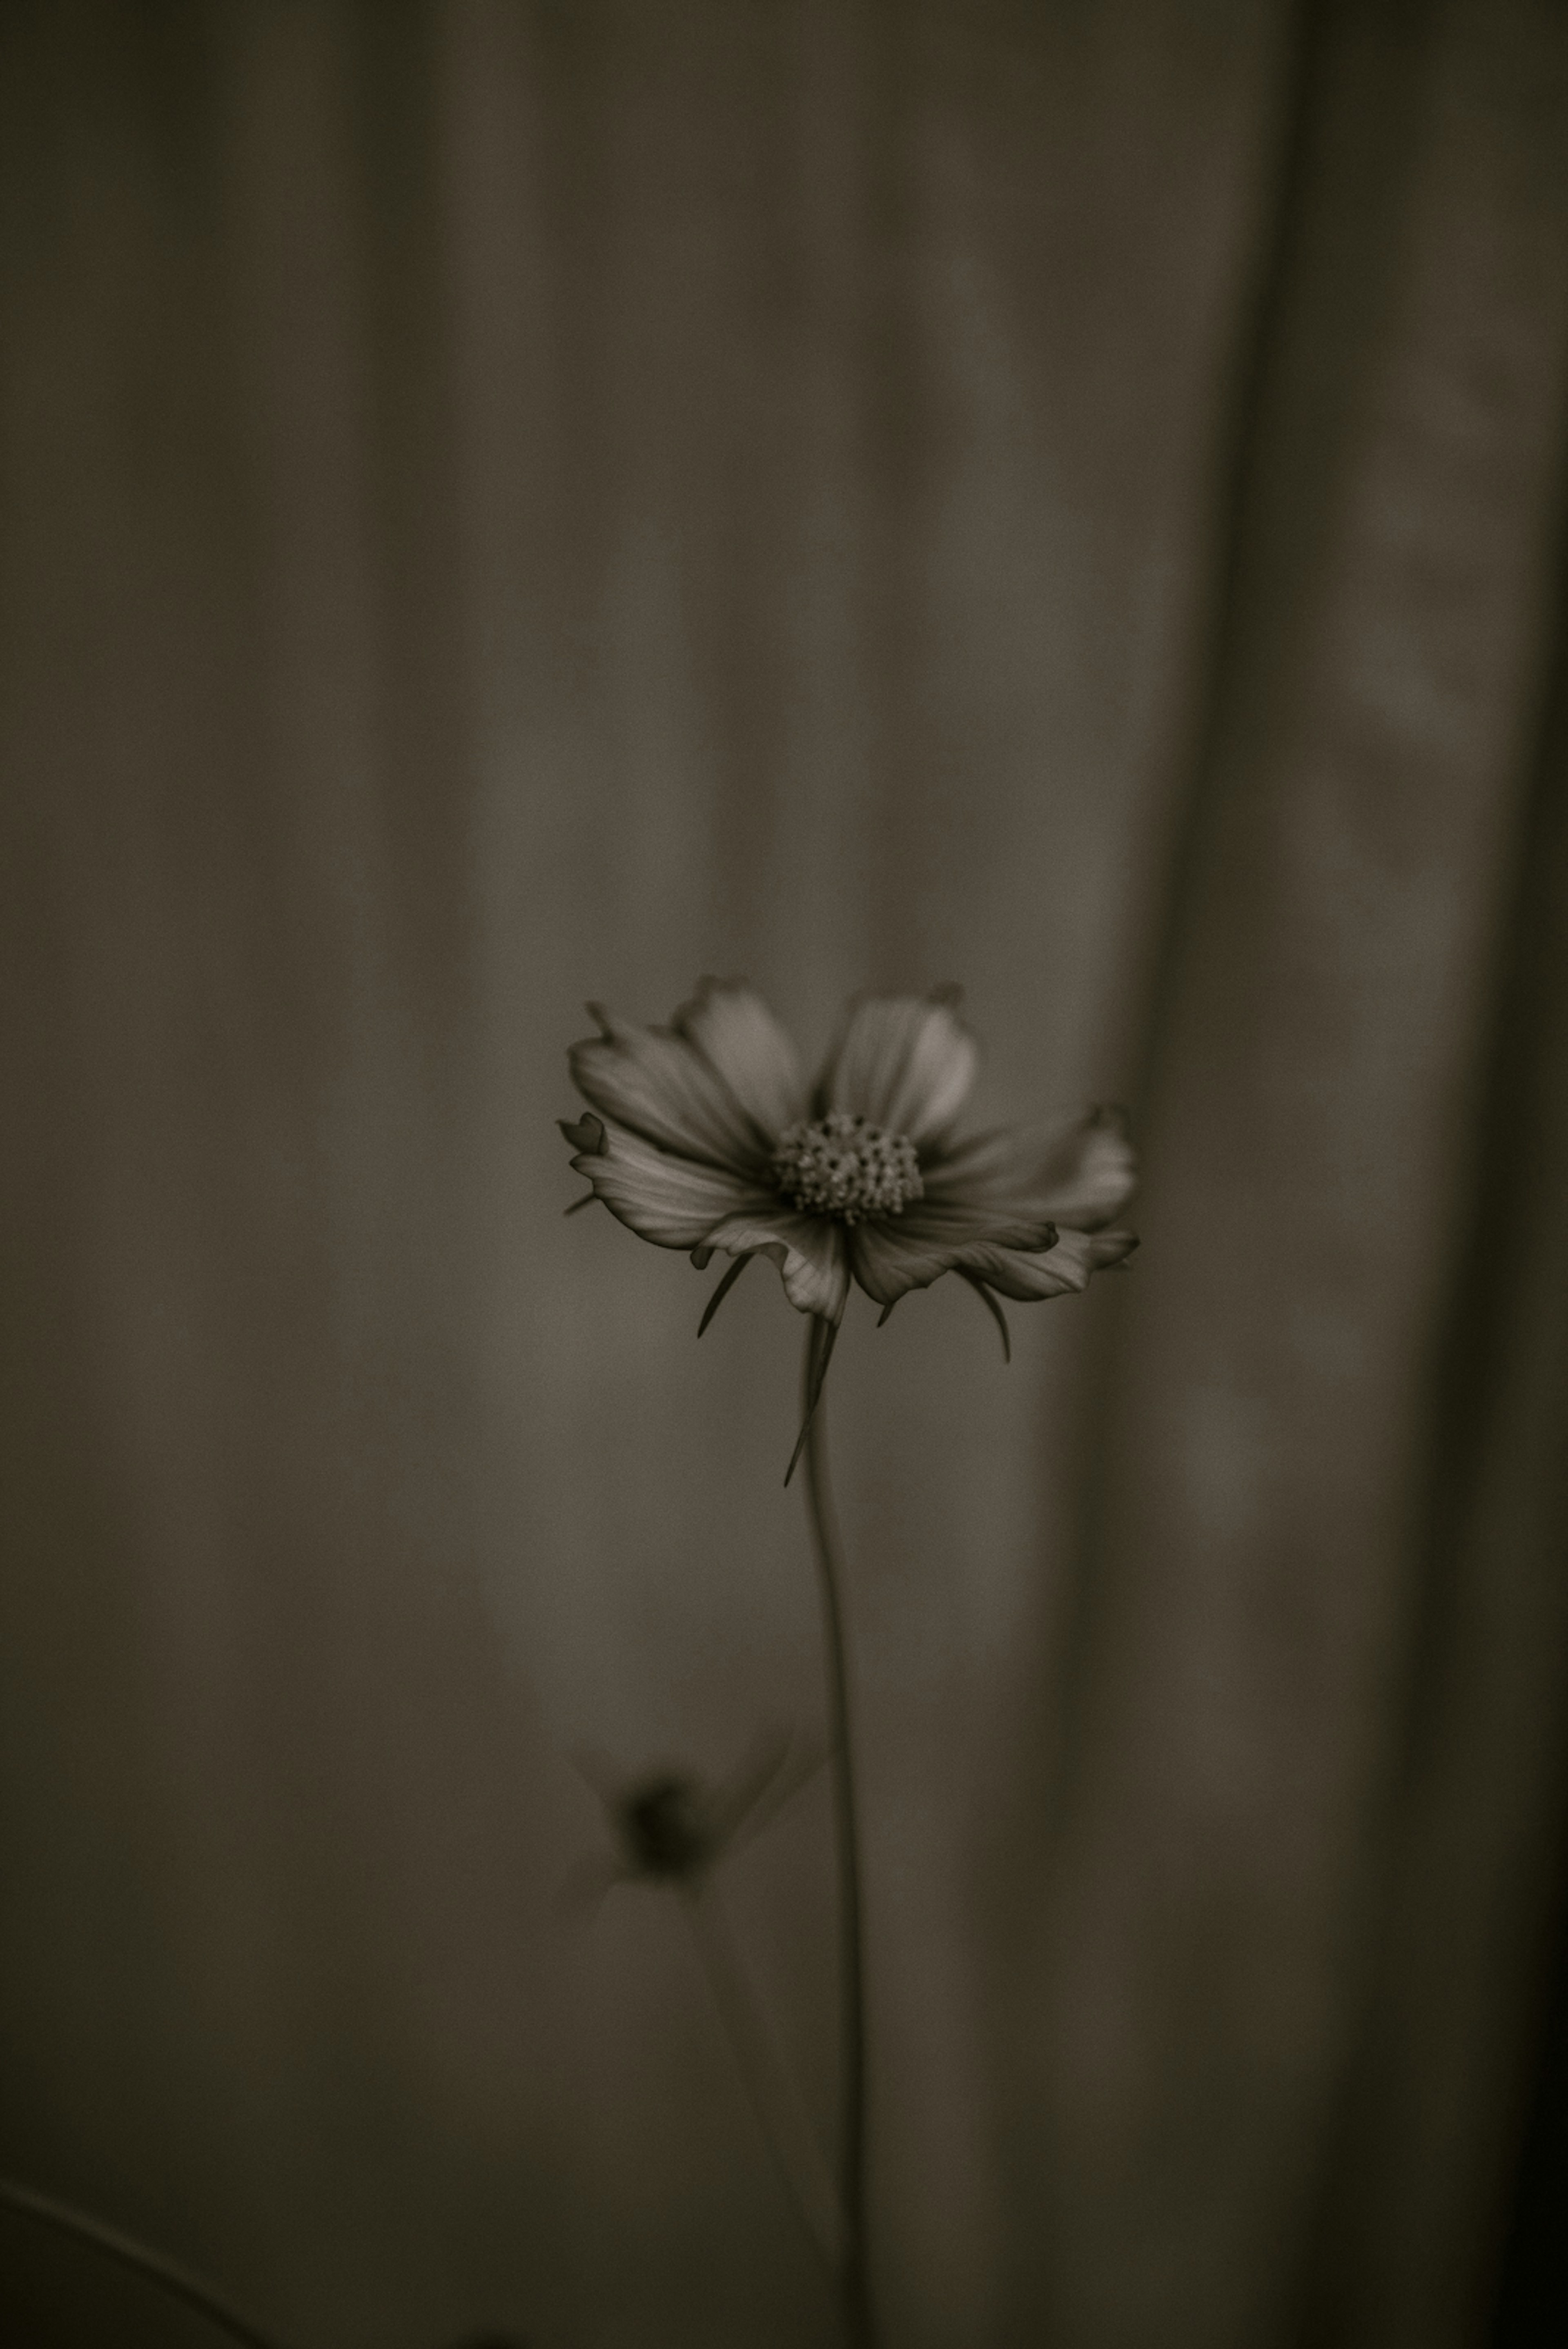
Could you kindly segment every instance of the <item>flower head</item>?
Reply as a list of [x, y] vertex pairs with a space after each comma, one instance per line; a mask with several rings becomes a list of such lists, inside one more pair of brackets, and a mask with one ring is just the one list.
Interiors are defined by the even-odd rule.
[[1137, 1243], [1113, 1222], [1134, 1185], [1134, 1157], [1117, 1112], [1099, 1108], [1069, 1120], [955, 1139], [955, 1126], [975, 1071], [978, 1052], [948, 989], [928, 998], [862, 998], [853, 1005], [816, 1083], [806, 1083], [789, 1037], [745, 983], [704, 980], [666, 1029], [637, 1028], [591, 1006], [601, 1033], [571, 1049], [571, 1076], [594, 1113], [563, 1124], [576, 1167], [619, 1221], [656, 1245], [689, 1250], [700, 1269], [719, 1251], [733, 1258], [701, 1324], [753, 1254], [773, 1258], [790, 1302], [836, 1330], [853, 1278], [888, 1313], [903, 1294], [956, 1270], [978, 1290], [1007, 1333], [996, 1295], [1027, 1302], [1085, 1288], [1095, 1270], [1123, 1261]]
[[661, 1766], [628, 1780], [601, 1758], [583, 1756], [579, 1765], [604, 1805], [616, 1851], [607, 1871], [596, 1864], [592, 1889], [597, 1893], [616, 1881], [639, 1881], [682, 1888], [698, 1887], [724, 1857], [759, 1834], [813, 1775], [824, 1756], [799, 1744], [791, 1732], [775, 1730], [762, 1736], [723, 1781], [714, 1782], [681, 1766]]
[[628, 1874], [661, 1880], [680, 1880], [706, 1871], [722, 1850], [723, 1839], [712, 1806], [697, 1781], [674, 1771], [660, 1773], [628, 1790], [616, 1807], [615, 1817]]

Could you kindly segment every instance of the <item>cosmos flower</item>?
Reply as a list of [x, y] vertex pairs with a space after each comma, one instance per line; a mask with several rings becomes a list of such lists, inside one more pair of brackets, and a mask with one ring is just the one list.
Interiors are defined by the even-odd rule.
[[786, 1733], [765, 1738], [724, 1782], [716, 1784], [682, 1768], [660, 1768], [622, 1783], [611, 1767], [583, 1758], [584, 1774], [602, 1797], [613, 1840], [611, 1853], [588, 1857], [565, 1891], [574, 1908], [587, 1893], [595, 1902], [616, 1883], [640, 1884], [680, 1897], [741, 2075], [791, 2197], [833, 2276], [838, 2273], [843, 2255], [844, 2220], [835, 2182], [823, 2159], [815, 2129], [779, 2059], [776, 2044], [725, 1917], [714, 1878], [722, 1862], [758, 1834], [812, 1776], [825, 1756], [803, 1752]]
[[955, 1127], [977, 1066], [977, 1047], [957, 1015], [955, 989], [925, 998], [859, 998], [815, 1083], [806, 1083], [789, 1037], [747, 984], [704, 979], [668, 1028], [639, 1028], [590, 1005], [601, 1034], [571, 1049], [571, 1076], [595, 1113], [561, 1125], [591, 1190], [629, 1229], [662, 1247], [688, 1250], [700, 1269], [718, 1252], [735, 1259], [711, 1299], [701, 1326], [753, 1255], [774, 1260], [791, 1304], [836, 1330], [853, 1279], [888, 1313], [903, 1295], [955, 1270], [976, 1288], [1007, 1332], [995, 1296], [1028, 1302], [1085, 1288], [1095, 1270], [1122, 1261], [1137, 1241], [1113, 1222], [1134, 1185], [1134, 1157], [1117, 1112], [1099, 1108], [1073, 1119], [955, 1139]]
[[603, 1804], [613, 1838], [614, 1857], [606, 1863], [595, 1860], [567, 1884], [568, 1898], [587, 1889], [596, 1896], [615, 1882], [638, 1880], [682, 1888], [698, 1887], [722, 1859], [757, 1836], [815, 1774], [825, 1756], [799, 1744], [791, 1732], [764, 1734], [722, 1782], [712, 1782], [686, 1768], [661, 1766], [628, 1780], [599, 1756], [579, 1756], [579, 1767]]
[[614, 1821], [623, 1850], [625, 1874], [661, 1881], [677, 1881], [699, 1876], [711, 1867], [722, 1851], [727, 1838], [716, 1808], [697, 1782], [680, 1773], [661, 1773], [629, 1789], [615, 1807]]

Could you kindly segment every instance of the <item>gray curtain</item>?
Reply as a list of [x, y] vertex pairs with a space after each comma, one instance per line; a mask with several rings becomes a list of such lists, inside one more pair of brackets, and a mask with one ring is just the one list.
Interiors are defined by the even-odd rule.
[[[833, 2338], [831, 2313], [734, 2076], [676, 1904], [639, 1888], [565, 1898], [608, 1847], [594, 1778], [676, 1759], [722, 1777], [771, 1729], [819, 1735], [821, 1664], [798, 1491], [784, 1492], [802, 1325], [759, 1271], [694, 1344], [706, 1282], [571, 1199], [558, 1117], [586, 997], [658, 1020], [709, 970], [749, 974], [815, 1051], [852, 989], [961, 982], [987, 1051], [980, 1118], [1124, 1099], [1144, 1153], [1140, 1257], [1086, 1297], [1016, 1312], [1012, 1365], [959, 1282], [848, 1321], [829, 1390], [858, 1669], [869, 1861], [877, 2278], [896, 2349], [1453, 2349], [1484, 2339], [1532, 2059], [1563, 1817], [1568, 1357], [1567, 14], [1549, 0], [451, 0], [451, 5], [12, 5], [0, 12], [0, 749], [5, 778], [0, 2165], [162, 2243], [299, 2344], [432, 2344], [485, 2323], [566, 2349], [784, 2349]], [[832, 1878], [820, 1777], [732, 1868], [724, 1898], [813, 2111], [833, 2111]], [[0, 2273], [37, 2341], [175, 2339], [152, 2302], [0, 2219]]]

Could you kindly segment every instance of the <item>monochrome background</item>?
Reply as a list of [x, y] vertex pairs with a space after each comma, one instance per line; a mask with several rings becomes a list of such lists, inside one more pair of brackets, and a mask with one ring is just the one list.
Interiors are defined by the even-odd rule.
[[[608, 1843], [593, 1778], [677, 1761], [722, 1778], [773, 1732], [821, 1736], [818, 1634], [799, 1492], [784, 1492], [803, 1328], [763, 1267], [693, 1343], [709, 1278], [568, 1204], [566, 1050], [592, 998], [658, 1021], [709, 971], [750, 976], [815, 1054], [851, 991], [961, 982], [987, 1055], [978, 1120], [1124, 1101], [1146, 1164], [1131, 1271], [1013, 1318], [1014, 1361], [959, 1282], [848, 1319], [828, 1392], [858, 1669], [869, 1874], [877, 2275], [892, 2349], [1455, 2349], [1490, 2340], [1529, 2252], [1521, 2189], [1563, 1873], [1568, 1388], [1568, 12], [1552, 0], [483, 0], [12, 5], [0, 12], [0, 745], [5, 780], [0, 2165], [176, 2252], [304, 2348], [429, 2349], [487, 2324], [548, 2349], [791, 2349], [833, 2339], [831, 2312], [735, 2081], [677, 1904], [644, 1888], [580, 1895]], [[728, 1873], [724, 1896], [815, 2112], [833, 2111], [832, 1870], [820, 1775]], [[197, 2343], [146, 2296], [0, 2218], [0, 2305], [26, 2341]]]

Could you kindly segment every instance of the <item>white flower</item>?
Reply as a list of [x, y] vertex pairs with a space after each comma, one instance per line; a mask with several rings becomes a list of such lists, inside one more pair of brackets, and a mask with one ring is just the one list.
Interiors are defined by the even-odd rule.
[[571, 1162], [619, 1221], [656, 1245], [689, 1250], [701, 1269], [717, 1251], [734, 1258], [702, 1322], [753, 1254], [774, 1259], [792, 1305], [836, 1329], [852, 1278], [888, 1312], [902, 1295], [955, 1269], [980, 1292], [1004, 1328], [995, 1294], [1027, 1302], [1085, 1288], [1094, 1271], [1123, 1260], [1137, 1242], [1113, 1223], [1133, 1187], [1136, 1163], [1118, 1112], [1097, 1108], [1075, 1118], [954, 1140], [954, 1128], [977, 1066], [977, 1047], [957, 1015], [954, 989], [926, 998], [862, 998], [853, 1004], [817, 1083], [807, 1086], [789, 1037], [747, 984], [705, 979], [667, 1029], [636, 1028], [591, 1005], [602, 1033], [571, 1049], [571, 1076], [595, 1113], [561, 1126], [577, 1154]]

